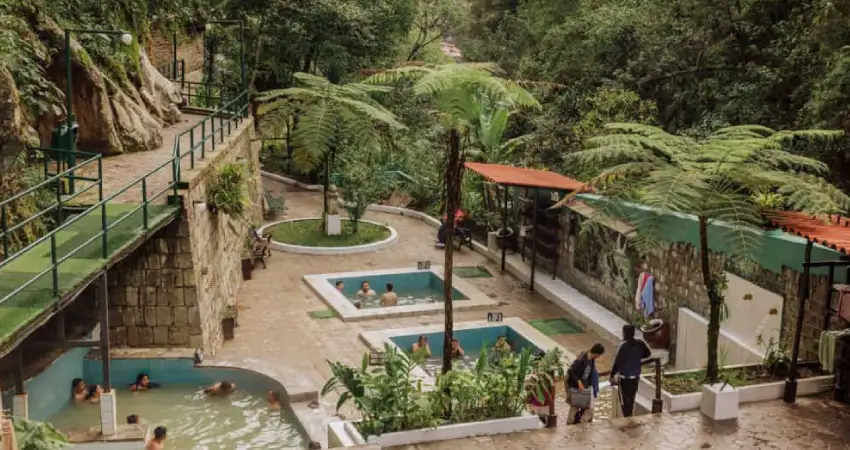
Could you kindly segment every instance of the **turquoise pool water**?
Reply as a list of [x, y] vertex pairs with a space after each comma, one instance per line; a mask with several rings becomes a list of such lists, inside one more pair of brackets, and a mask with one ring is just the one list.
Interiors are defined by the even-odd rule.
[[[377, 297], [364, 301], [363, 308], [369, 308], [380, 307], [379, 298], [386, 290], [386, 283], [393, 283], [395, 292], [399, 295], [398, 306], [442, 302], [444, 285], [443, 280], [431, 271], [425, 270], [405, 273], [371, 275], [358, 277], [338, 278], [329, 278], [328, 282], [334, 286], [339, 281], [343, 281], [344, 285], [343, 294], [348, 300], [354, 302], [355, 296], [363, 281], [368, 281], [372, 290], [376, 291]], [[455, 288], [452, 295], [452, 300], [467, 300], [467, 297]]]
[[[135, 414], [152, 426], [165, 426], [168, 430], [167, 448], [193, 450], [234, 449], [303, 449], [308, 443], [299, 424], [285, 406], [283, 410], [272, 410], [268, 407], [267, 394], [270, 390], [282, 391], [280, 384], [265, 376], [249, 371], [226, 368], [196, 368], [191, 359], [114, 359], [111, 363], [111, 374], [113, 385], [117, 392], [118, 421], [123, 422], [127, 415]], [[100, 360], [82, 359], [80, 373], [48, 373], [51, 380], [63, 379], [64, 383], [52, 386], [54, 401], [61, 399], [61, 406], [46, 419], [61, 430], [92, 427], [99, 424], [99, 406], [95, 404], [76, 404], [69, 402], [70, 380], [74, 377], [80, 377], [90, 384], [102, 383]], [[237, 390], [227, 397], [211, 398], [201, 392], [204, 388], [220, 380], [228, 380], [237, 384]], [[130, 392], [128, 388], [140, 371], [149, 374], [153, 382], [158, 383], [163, 387], [140, 393]], [[46, 394], [30, 392], [30, 397]]]
[[[462, 370], [474, 367], [482, 348], [489, 348], [493, 346], [499, 336], [505, 336], [513, 352], [518, 353], [527, 348], [535, 353], [541, 350], [519, 333], [509, 326], [505, 325], [495, 325], [478, 328], [459, 330], [455, 330], [453, 334], [466, 354], [464, 357], [455, 360], [455, 367]], [[442, 364], [442, 351], [444, 334], [440, 332], [426, 334], [432, 354], [423, 364], [423, 368], [429, 373], [433, 375], [439, 372]], [[411, 351], [413, 344], [418, 341], [419, 335], [392, 336], [391, 341], [403, 350], [407, 352]]]

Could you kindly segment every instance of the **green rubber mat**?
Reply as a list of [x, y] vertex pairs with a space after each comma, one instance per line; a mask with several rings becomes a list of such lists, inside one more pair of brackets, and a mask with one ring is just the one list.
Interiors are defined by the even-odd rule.
[[309, 311], [308, 314], [311, 318], [318, 319], [324, 319], [331, 318], [335, 317], [335, 313], [333, 310], [328, 309], [324, 310]]
[[485, 267], [477, 266], [457, 266], [453, 268], [453, 274], [454, 274], [462, 278], [488, 278], [493, 276]]
[[582, 328], [579, 326], [566, 319], [560, 318], [553, 319], [540, 319], [528, 320], [527, 322], [545, 335], [571, 334], [575, 334], [583, 332]]

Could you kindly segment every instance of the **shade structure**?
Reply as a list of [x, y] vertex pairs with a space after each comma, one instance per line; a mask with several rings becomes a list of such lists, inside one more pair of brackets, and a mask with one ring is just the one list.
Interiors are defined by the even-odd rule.
[[498, 164], [472, 163], [465, 163], [466, 168], [475, 172], [492, 182], [506, 186], [532, 188], [568, 191], [580, 191], [588, 189], [585, 184], [572, 178], [549, 171], [524, 168]]

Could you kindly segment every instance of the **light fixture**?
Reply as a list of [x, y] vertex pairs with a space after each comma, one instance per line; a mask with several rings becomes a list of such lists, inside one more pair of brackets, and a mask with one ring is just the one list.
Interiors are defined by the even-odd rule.
[[124, 32], [120, 37], [120, 41], [125, 45], [131, 45], [133, 39], [131, 34]]

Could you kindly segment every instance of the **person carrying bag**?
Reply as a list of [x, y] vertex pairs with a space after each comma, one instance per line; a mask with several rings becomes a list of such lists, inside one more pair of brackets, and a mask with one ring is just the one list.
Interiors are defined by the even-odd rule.
[[597, 396], [599, 391], [599, 374], [596, 369], [595, 360], [601, 356], [605, 350], [603, 344], [595, 343], [589, 351], [580, 353], [573, 362], [568, 370], [565, 385], [567, 394], [566, 401], [570, 406], [569, 423], [577, 424], [583, 421], [588, 422], [592, 421], [592, 412], [591, 408], [592, 398]]

